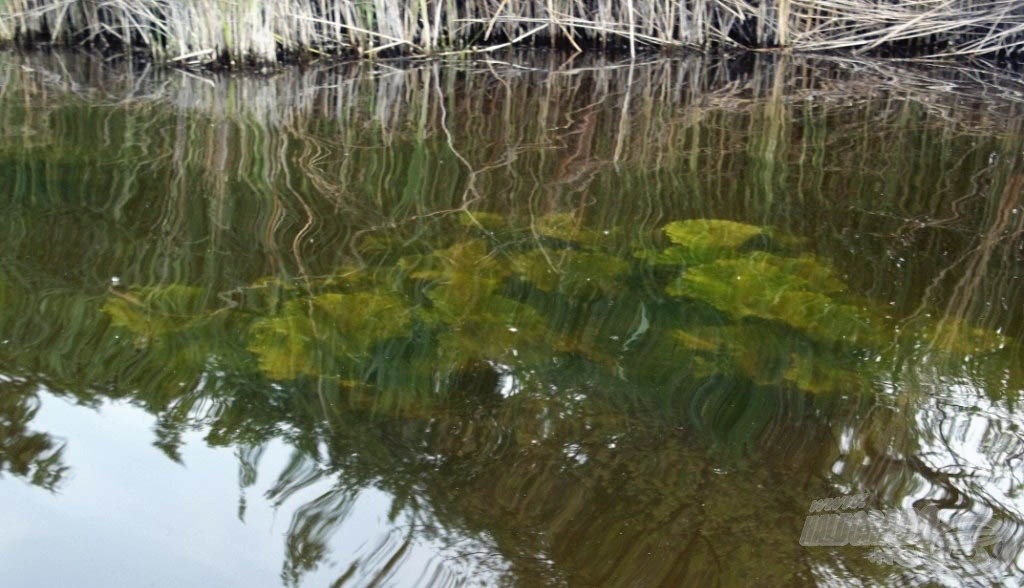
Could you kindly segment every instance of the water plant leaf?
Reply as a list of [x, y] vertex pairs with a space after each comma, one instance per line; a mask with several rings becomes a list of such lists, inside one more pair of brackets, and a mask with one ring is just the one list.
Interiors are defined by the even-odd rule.
[[676, 261], [683, 263], [691, 263], [711, 260], [717, 257], [737, 251], [746, 243], [755, 237], [766, 235], [765, 228], [728, 220], [708, 219], [692, 219], [681, 221], [674, 221], [664, 226], [662, 230], [673, 244], [677, 246], [669, 248], [658, 257], [659, 263], [669, 263]]
[[507, 217], [495, 213], [476, 211], [475, 212], [465, 211], [458, 218], [459, 224], [468, 227], [478, 227], [490, 231], [497, 231], [508, 228], [509, 222]]
[[812, 257], [784, 258], [765, 252], [756, 251], [737, 258], [727, 258], [690, 268], [665, 290], [672, 296], [687, 297], [706, 302], [734, 319], [751, 317], [782, 322], [821, 341], [873, 342], [878, 340], [877, 317], [864, 309], [842, 302], [833, 296], [841, 293], [844, 287], [831, 270]]
[[281, 380], [293, 379], [301, 375], [315, 375], [317, 371], [316, 362], [313, 356], [315, 349], [314, 329], [309, 317], [303, 314], [301, 301], [290, 301], [282, 314], [257, 320], [251, 326], [249, 331], [248, 348], [258, 359], [260, 368], [269, 378]]
[[348, 294], [330, 293], [321, 294], [311, 298], [318, 324], [325, 331], [331, 332], [342, 344], [345, 354], [359, 354], [367, 352], [372, 346], [384, 340], [408, 334], [411, 318], [411, 312], [406, 301], [396, 295], [386, 292], [374, 291]]
[[404, 238], [399, 234], [377, 232], [364, 235], [356, 242], [356, 247], [359, 252], [364, 255], [377, 255], [401, 248], [404, 242]]
[[587, 228], [582, 225], [581, 220], [571, 213], [552, 213], [540, 217], [536, 223], [536, 231], [543, 236], [571, 243], [590, 245], [596, 244], [601, 239], [601, 235], [596, 231]]
[[775, 385], [788, 384], [806, 392], [819, 393], [861, 388], [869, 380], [874, 367], [851, 354], [844, 354], [833, 349], [824, 348], [800, 337], [797, 333], [766, 323], [743, 321], [734, 324], [671, 330], [673, 337], [682, 348], [696, 354], [696, 360], [692, 364], [696, 376], [705, 377], [725, 373], [738, 373], [758, 385]]
[[288, 300], [279, 313], [254, 321], [249, 330], [248, 349], [258, 357], [260, 368], [270, 377], [276, 379], [292, 379], [301, 375], [338, 375], [325, 373], [326, 368], [347, 364], [368, 356], [375, 345], [384, 341], [410, 334], [412, 313], [407, 302], [396, 294], [384, 291], [361, 291], [352, 293], [328, 292], [309, 297]]
[[445, 249], [438, 250], [426, 255], [415, 255], [403, 257], [399, 262], [399, 266], [407, 271], [412, 278], [422, 280], [472, 287], [473, 283], [481, 282], [491, 285], [496, 285], [498, 281], [509, 274], [509, 270], [490, 254], [484, 241], [477, 239], [468, 239], [457, 243]]
[[542, 291], [549, 292], [558, 292], [573, 296], [595, 289], [605, 292], [617, 292], [621, 286], [619, 279], [629, 271], [629, 265], [620, 258], [601, 253], [572, 250], [560, 250], [545, 252], [538, 249], [512, 257], [510, 261], [513, 271]]
[[126, 293], [117, 293], [108, 298], [102, 309], [111, 319], [113, 325], [127, 329], [144, 340], [163, 334], [188, 328], [197, 319], [203, 316], [204, 304], [204, 291], [196, 287], [173, 284], [161, 286], [134, 288]]
[[536, 310], [529, 306], [501, 296], [492, 295], [473, 308], [460, 308], [446, 304], [436, 305], [442, 327], [437, 334], [439, 363], [443, 365], [461, 364], [471, 360], [493, 361], [507, 364], [540, 361], [543, 356], [550, 357], [552, 347], [550, 334], [545, 320]]
[[856, 370], [850, 369], [837, 365], [836, 359], [828, 354], [795, 353], [789, 357], [789, 364], [783, 375], [784, 380], [807, 392], [818, 393], [861, 390], [870, 380], [869, 375], [871, 366], [865, 362], [858, 364]]

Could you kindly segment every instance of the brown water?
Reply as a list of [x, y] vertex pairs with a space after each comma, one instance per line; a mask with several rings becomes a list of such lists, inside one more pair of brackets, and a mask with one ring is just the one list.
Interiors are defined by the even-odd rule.
[[[371, 63], [250, 78], [144, 71], [79, 58], [0, 55], [0, 526], [0, 569], [8, 586], [211, 585], [819, 585], [1020, 584], [1024, 546], [1021, 312], [1024, 254], [1024, 89], [1011, 75], [866, 62], [762, 57], [605, 63], [541, 54], [483, 61]], [[887, 514], [878, 532], [845, 535], [841, 524]], [[815, 500], [845, 496], [849, 502], [825, 507]]]

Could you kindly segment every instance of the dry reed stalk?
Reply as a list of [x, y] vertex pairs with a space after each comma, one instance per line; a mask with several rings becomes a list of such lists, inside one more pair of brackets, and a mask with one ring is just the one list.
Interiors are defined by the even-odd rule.
[[0, 41], [16, 39], [68, 45], [91, 42], [140, 49], [157, 61], [184, 63], [217, 61], [274, 64], [280, 54], [297, 55], [350, 52], [372, 55], [387, 51], [428, 54], [461, 49], [480, 41], [504, 42], [564, 41], [577, 47], [620, 40], [635, 58], [638, 45], [705, 47], [712, 45], [783, 46], [806, 52], [847, 48], [864, 51], [893, 46], [913, 46], [919, 52], [953, 57], [1024, 50], [1024, 3], [1014, 0], [641, 0], [280, 0], [271, 3], [258, 0], [0, 0]]

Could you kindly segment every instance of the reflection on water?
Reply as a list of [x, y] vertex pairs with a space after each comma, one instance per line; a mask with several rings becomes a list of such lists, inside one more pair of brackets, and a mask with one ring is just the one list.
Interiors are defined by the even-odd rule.
[[[206, 447], [199, 432], [189, 434], [182, 449], [185, 467], [164, 458], [151, 446], [153, 417], [122, 403], [104, 403], [96, 412], [83, 410], [49, 396], [36, 422], [52, 433], [73, 440], [67, 447], [69, 461], [75, 464], [74, 474], [59, 494], [42, 493], [24, 484], [9, 484], [4, 495], [19, 506], [5, 510], [3, 546], [5, 574], [23, 583], [52, 586], [140, 585], [155, 577], [164, 585], [226, 585], [271, 586], [280, 584], [280, 565], [285, 546], [280, 539], [298, 508], [332, 488], [330, 482], [312, 483], [298, 491], [292, 500], [278, 507], [259, 497], [273, 487], [274, 477], [258, 478], [253, 471], [239, 494], [238, 450]], [[335, 564], [342, 568], [390, 551], [407, 539], [411, 522], [403, 513], [389, 521], [390, 496], [372, 487], [353, 491], [351, 510], [340, 520], [328, 542]], [[392, 583], [415, 586], [423, 569], [443, 579], [453, 570], [435, 569], [435, 553], [445, 548], [426, 539], [405, 549], [406, 567], [389, 576]], [[260, 448], [263, 467], [278, 472], [288, 466], [290, 451], [283, 443], [273, 442]], [[325, 568], [305, 578], [313, 585], [328, 585], [338, 575]], [[486, 568], [466, 566], [458, 572], [480, 574]], [[103, 497], [103, 508], [97, 508], [96, 497]], [[140, 476], [139, 463], [147, 464]]]
[[[495, 583], [613, 585], [720, 584], [989, 583], [1020, 575], [1024, 529], [1022, 423], [1015, 406], [1024, 381], [1020, 279], [1024, 264], [1024, 127], [1016, 82], [988, 72], [899, 71], [880, 63], [753, 59], [594, 65], [545, 56], [510, 62], [371, 64], [253, 79], [145, 71], [127, 75], [97, 63], [54, 57], [30, 60], [0, 55], [0, 187], [0, 468], [15, 548], [0, 556], [19, 586], [55, 581], [43, 558], [96, 585], [153, 573], [172, 585], [219, 569], [253, 584]], [[865, 510], [910, 509], [928, 513], [929, 540], [878, 546], [806, 542], [812, 500], [866, 493]], [[127, 555], [118, 561], [96, 557], [95, 542], [67, 541], [84, 528]]]

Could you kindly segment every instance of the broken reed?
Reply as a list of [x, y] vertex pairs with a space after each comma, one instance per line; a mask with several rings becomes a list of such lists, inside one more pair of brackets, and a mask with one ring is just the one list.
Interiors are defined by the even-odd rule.
[[705, 49], [724, 46], [785, 47], [807, 51], [843, 49], [861, 51], [896, 48], [917, 54], [942, 55], [1016, 54], [1024, 44], [1024, 2], [1013, 0], [390, 0], [0, 0], [0, 42], [98, 45], [111, 51], [141, 50], [156, 61], [180, 63], [273, 64], [288, 56], [372, 55], [384, 52], [423, 54], [489, 49], [510, 44], [557, 43], [576, 47], [618, 45], [634, 53], [638, 45]]

